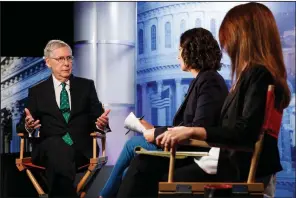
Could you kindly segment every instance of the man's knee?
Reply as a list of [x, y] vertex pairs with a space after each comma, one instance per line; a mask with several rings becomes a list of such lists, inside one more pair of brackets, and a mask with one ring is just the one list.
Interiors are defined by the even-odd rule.
[[63, 162], [52, 162], [49, 164], [48, 165], [53, 169], [55, 174], [63, 176], [72, 180], [75, 178], [76, 173], [76, 169], [75, 162], [73, 161], [67, 160]]
[[75, 175], [75, 154], [73, 148], [64, 148], [59, 150], [57, 149], [53, 149], [49, 151], [48, 150], [48, 154], [47, 158], [48, 158], [47, 166], [51, 166], [51, 167], [56, 173], [61, 174], [68, 177]]

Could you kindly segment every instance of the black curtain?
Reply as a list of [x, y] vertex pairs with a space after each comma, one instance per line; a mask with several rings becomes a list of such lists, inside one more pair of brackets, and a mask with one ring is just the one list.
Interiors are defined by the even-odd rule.
[[43, 50], [47, 42], [52, 39], [61, 39], [73, 47], [74, 30], [73, 7], [74, 2], [1, 2], [1, 23], [0, 21], [1, 29], [1, 56], [17, 56], [21, 57], [28, 56], [43, 57]]

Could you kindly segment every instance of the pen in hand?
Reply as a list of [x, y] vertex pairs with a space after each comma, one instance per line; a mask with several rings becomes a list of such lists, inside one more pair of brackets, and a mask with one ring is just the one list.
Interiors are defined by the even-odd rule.
[[[126, 135], [132, 130], [128, 130], [125, 134]], [[141, 120], [145, 117], [143, 116], [138, 119]]]

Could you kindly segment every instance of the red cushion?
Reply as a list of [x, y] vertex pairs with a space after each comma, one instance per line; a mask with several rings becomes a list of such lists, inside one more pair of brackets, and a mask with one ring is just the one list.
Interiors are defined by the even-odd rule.
[[268, 91], [267, 94], [266, 107], [265, 114], [265, 118], [263, 127], [263, 131], [268, 134], [276, 138], [278, 138], [279, 133], [282, 119], [282, 111], [278, 111], [275, 107], [275, 99], [274, 92], [272, 91]]

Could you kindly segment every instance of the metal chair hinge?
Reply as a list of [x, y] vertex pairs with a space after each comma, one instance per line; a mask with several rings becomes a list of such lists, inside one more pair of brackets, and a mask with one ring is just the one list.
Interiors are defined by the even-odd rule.
[[181, 184], [177, 184], [176, 187], [176, 192], [179, 193], [186, 193], [191, 194], [192, 192], [192, 186], [190, 185]]

